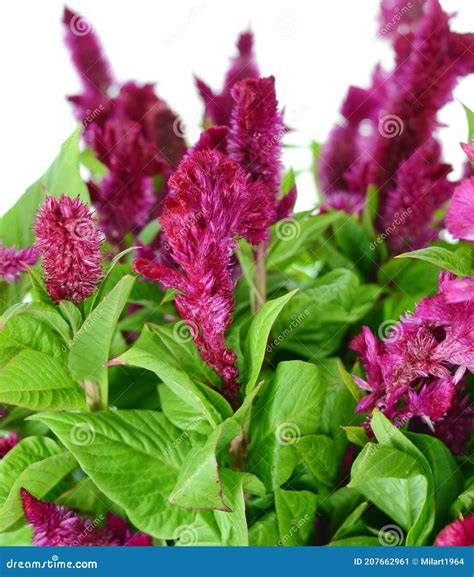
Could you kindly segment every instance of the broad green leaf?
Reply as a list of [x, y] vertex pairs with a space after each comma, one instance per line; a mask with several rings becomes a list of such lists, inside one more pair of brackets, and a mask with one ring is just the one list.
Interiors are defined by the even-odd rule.
[[44, 200], [46, 193], [58, 197], [62, 194], [72, 197], [80, 196], [83, 202], [89, 203], [89, 197], [88, 190], [79, 173], [79, 142], [80, 134], [77, 129], [63, 144], [59, 154], [45, 174], [30, 186], [14, 206], [0, 219], [0, 238], [5, 245], [16, 245], [22, 247], [30, 246], [34, 243], [33, 220], [35, 213]]
[[4, 531], [10, 527], [23, 516], [20, 492], [20, 488], [25, 488], [37, 498], [42, 498], [62, 479], [77, 466], [74, 457], [61, 449], [55, 441], [46, 437], [29, 437], [24, 439], [7, 454], [0, 462], [0, 531]]
[[368, 436], [363, 427], [357, 426], [347, 426], [342, 428], [345, 432], [349, 441], [350, 442], [358, 446], [363, 447], [369, 440]]
[[60, 301], [59, 305], [59, 309], [65, 319], [66, 319], [70, 326], [74, 335], [78, 332], [83, 322], [83, 318], [81, 312], [78, 307], [69, 301]]
[[304, 462], [308, 469], [315, 478], [319, 484], [330, 488], [335, 486], [339, 475], [340, 463], [337, 459], [334, 459], [334, 442], [331, 438], [324, 435], [306, 435], [298, 438], [292, 445]]
[[375, 221], [377, 217], [378, 213], [378, 192], [377, 187], [373, 185], [369, 185], [367, 192], [366, 198], [362, 215], [362, 223], [367, 233], [371, 238], [375, 238], [376, 235], [375, 230]]
[[[57, 310], [53, 307], [44, 303], [34, 303], [19, 303], [13, 306], [4, 313], [0, 319], [0, 326], [4, 325], [16, 316], [20, 315], [22, 319], [27, 319], [27, 317], [33, 317], [45, 323], [59, 335], [66, 344], [72, 337], [71, 329], [68, 324]], [[32, 333], [37, 332], [33, 329], [30, 329]], [[39, 323], [31, 323], [37, 325]], [[23, 322], [29, 322], [27, 320]]]
[[80, 163], [88, 169], [91, 173], [94, 178], [100, 178], [104, 177], [107, 173], [107, 167], [102, 163], [98, 160], [93, 151], [91, 147], [87, 147], [80, 153], [79, 157]]
[[246, 391], [247, 395], [255, 386], [259, 375], [264, 358], [267, 345], [267, 341], [273, 324], [284, 307], [292, 297], [296, 294], [297, 290], [295, 290], [275, 300], [268, 301], [254, 317], [251, 323], [245, 342], [245, 357], [247, 365], [247, 374], [241, 376], [242, 380], [246, 379]]
[[319, 497], [310, 491], [291, 491], [280, 489], [276, 489], [275, 494], [275, 504], [280, 536], [278, 544], [285, 546], [299, 546], [308, 544], [310, 537], [314, 530], [313, 522], [315, 517]]
[[341, 252], [353, 263], [353, 268], [356, 267], [363, 272], [367, 273], [374, 267], [376, 259], [376, 255], [373, 248], [372, 238], [366, 229], [357, 221], [355, 216], [351, 216], [344, 213], [340, 213], [340, 219], [334, 224], [332, 228], [336, 243]]
[[41, 275], [38, 270], [26, 265], [26, 266], [31, 283], [33, 300], [39, 302], [44, 303], [48, 305], [54, 305], [54, 301], [49, 294], [45, 286]]
[[23, 546], [32, 546], [33, 530], [30, 525], [26, 525], [14, 531], [0, 533], [0, 547]]
[[221, 472], [218, 462], [218, 455], [240, 432], [240, 427], [234, 419], [228, 419], [216, 428], [203, 446], [198, 446], [189, 453], [180, 471], [177, 483], [170, 497], [170, 502], [182, 507], [194, 509], [211, 509], [225, 511], [231, 511], [231, 504], [225, 501], [225, 494], [222, 487]]
[[[87, 516], [95, 518], [101, 515], [105, 516], [108, 511], [112, 509], [113, 505], [109, 499], [98, 489], [88, 477], [82, 479], [77, 483], [69, 487], [66, 491], [62, 493], [55, 499], [55, 503], [66, 506]], [[83, 439], [87, 440], [87, 436]]]
[[174, 401], [170, 395], [164, 395], [168, 417], [179, 426], [188, 426], [192, 423], [195, 429], [200, 431], [209, 430], [208, 422], [213, 428], [224, 419], [222, 415], [212, 404], [199, 386], [192, 381], [188, 374], [179, 368], [179, 361], [168, 353], [160, 339], [149, 327], [145, 327], [138, 341], [129, 350], [113, 361], [116, 364], [124, 364], [143, 368], [154, 372], [161, 380], [181, 402]]
[[413, 457], [408, 454], [388, 446], [369, 444], [361, 451], [352, 468], [350, 487], [357, 489], [369, 500], [396, 522], [404, 531], [409, 532], [421, 517], [428, 495], [428, 482], [421, 467]]
[[[0, 331], [0, 366], [2, 366], [21, 350], [33, 350], [42, 352], [56, 359], [62, 363], [61, 357], [63, 354], [63, 344], [58, 334], [41, 321], [46, 320], [52, 321], [55, 326], [57, 319], [54, 314], [49, 315], [49, 311], [41, 310], [37, 311], [39, 318], [31, 315], [30, 309], [37, 306], [32, 304], [23, 306], [22, 304], [8, 310], [11, 314], [8, 319], [2, 320], [2, 327]], [[19, 314], [26, 310], [29, 314]], [[60, 314], [58, 319], [62, 320]]]
[[474, 139], [474, 112], [469, 108], [466, 105], [462, 104], [463, 107], [466, 115], [468, 126], [468, 140], [471, 144]]
[[225, 512], [220, 510], [214, 511], [214, 515], [221, 534], [221, 544], [225, 546], [248, 546], [248, 530], [245, 512], [244, 483], [245, 478], [242, 474], [224, 468], [221, 472], [221, 478], [223, 498], [229, 505], [231, 512]]
[[269, 270], [282, 270], [311, 245], [312, 242], [328, 229], [330, 225], [340, 219], [340, 215], [335, 212], [312, 216], [304, 218], [299, 218], [297, 214], [294, 219], [281, 221], [273, 226], [272, 240], [270, 244], [266, 261], [266, 268]]
[[75, 335], [70, 347], [68, 362], [69, 369], [74, 378], [80, 381], [91, 381], [99, 384], [102, 407], [107, 405], [107, 368], [105, 364], [109, 359], [110, 350], [116, 328], [120, 315], [126, 304], [129, 295], [135, 281], [133, 276], [125, 276], [120, 280], [112, 291], [108, 293], [95, 309], [91, 312]]
[[265, 484], [268, 490], [278, 487], [288, 479], [293, 470], [295, 457], [291, 459], [292, 443], [301, 436], [319, 433], [317, 425], [320, 421], [326, 388], [321, 381], [318, 368], [314, 365], [300, 361], [281, 362], [277, 368], [274, 379], [265, 386], [253, 410], [250, 432], [250, 440], [248, 464], [249, 470], [256, 474]]
[[463, 478], [459, 467], [451, 453], [441, 440], [429, 435], [411, 433], [407, 433], [407, 437], [419, 450], [427, 460], [430, 466], [433, 476], [435, 494], [436, 516], [438, 525], [445, 526], [449, 521], [449, 509], [462, 489], [463, 483]]
[[249, 527], [249, 546], [277, 546], [280, 539], [279, 528], [275, 512], [269, 512], [257, 518], [255, 522]]
[[347, 372], [342, 362], [338, 361], [338, 369], [342, 379], [344, 383], [356, 402], [359, 402], [362, 397], [362, 392], [353, 379], [350, 373]]
[[469, 276], [472, 272], [470, 258], [462, 258], [458, 255], [444, 248], [440, 247], [432, 246], [399, 255], [395, 258], [406, 258], [419, 259], [460, 276]]
[[157, 538], [172, 539], [177, 527], [192, 523], [194, 516], [193, 512], [171, 505], [168, 499], [176, 482], [185, 457], [191, 447], [190, 439], [168, 421], [163, 413], [145, 410], [118, 410], [87, 414], [43, 413], [31, 417], [45, 423], [77, 459], [81, 467], [99, 489], [116, 504], [123, 508], [131, 522], [139, 529]]
[[471, 482], [467, 488], [458, 496], [454, 502], [451, 507], [451, 518], [454, 519], [458, 517], [460, 513], [465, 516], [474, 510], [474, 483]]
[[344, 521], [333, 535], [332, 540], [344, 538], [349, 536], [348, 533], [354, 530], [354, 528], [361, 517], [364, 514], [368, 507], [368, 502], [363, 502], [358, 505]]
[[72, 380], [59, 361], [42, 352], [24, 349], [20, 351], [14, 356], [9, 361], [0, 371], [0, 403], [11, 404], [35, 410], [76, 410], [85, 409], [86, 405], [84, 393], [77, 383]]

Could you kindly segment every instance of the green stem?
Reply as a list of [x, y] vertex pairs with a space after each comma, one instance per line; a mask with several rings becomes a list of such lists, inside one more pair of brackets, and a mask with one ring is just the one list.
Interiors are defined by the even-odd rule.
[[254, 252], [255, 271], [255, 275], [257, 292], [254, 313], [259, 311], [265, 303], [266, 299], [266, 278], [265, 261], [267, 246], [266, 248], [266, 243], [262, 242], [256, 248]]

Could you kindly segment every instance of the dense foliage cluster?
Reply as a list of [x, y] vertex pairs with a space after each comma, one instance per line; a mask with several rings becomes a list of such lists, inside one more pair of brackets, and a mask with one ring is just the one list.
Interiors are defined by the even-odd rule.
[[471, 400], [474, 368], [474, 176], [474, 114], [465, 106], [469, 129], [462, 178], [452, 178], [449, 149], [442, 152], [437, 133], [439, 109], [451, 98], [458, 79], [474, 72], [474, 35], [454, 32], [438, 0], [382, 1], [379, 36], [394, 48], [393, 70], [375, 69], [370, 88], [350, 87], [341, 111], [343, 117], [323, 145], [311, 144], [320, 199], [312, 211], [295, 212], [298, 176], [280, 160], [288, 127], [278, 97], [278, 79], [259, 75], [252, 32], [242, 33], [220, 93], [196, 79], [204, 109], [202, 134], [194, 145], [185, 141], [178, 115], [155, 92], [153, 84], [117, 81], [89, 22], [67, 8], [64, 14], [66, 42], [81, 80], [82, 92], [69, 98], [80, 125], [48, 170], [0, 220], [0, 544], [147, 546], [182, 545], [474, 545]]

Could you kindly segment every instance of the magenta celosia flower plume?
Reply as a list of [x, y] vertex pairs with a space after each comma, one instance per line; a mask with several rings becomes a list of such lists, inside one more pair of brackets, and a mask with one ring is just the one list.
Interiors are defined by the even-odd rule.
[[18, 444], [18, 435], [16, 432], [12, 432], [7, 435], [0, 438], [0, 459], [3, 459], [8, 452], [14, 447]]
[[238, 55], [232, 59], [230, 68], [226, 75], [223, 88], [219, 94], [215, 94], [211, 88], [201, 80], [196, 77], [196, 85], [198, 89], [205, 106], [205, 119], [215, 125], [227, 125], [230, 123], [231, 115], [234, 103], [231, 93], [232, 86], [241, 80], [248, 78], [258, 78], [260, 74], [255, 59], [253, 48], [253, 36], [251, 32], [245, 32], [240, 35], [237, 43]]
[[[393, 327], [387, 339], [382, 342], [378, 341], [367, 326], [363, 331], [350, 345], [362, 359], [366, 374], [365, 379], [354, 376], [361, 389], [369, 392], [359, 403], [356, 411], [370, 415], [374, 408], [380, 409], [395, 424], [400, 425], [409, 419], [427, 426], [427, 431], [443, 439], [455, 454], [464, 451], [469, 437], [471, 408], [467, 404], [464, 391], [465, 383], [463, 376], [466, 370], [474, 373], [474, 293], [471, 289], [473, 279], [454, 280], [451, 274], [441, 274], [438, 294], [434, 297], [421, 299], [413, 314], [401, 318], [399, 323]], [[456, 435], [449, 434], [456, 430]]]
[[159, 265], [145, 259], [138, 259], [134, 264], [135, 271], [178, 291], [175, 303], [180, 316], [186, 321], [202, 357], [222, 378], [224, 385], [224, 392], [229, 399], [235, 400], [237, 392], [237, 373], [235, 353], [225, 345], [225, 331], [230, 325], [234, 302], [233, 295], [234, 283], [231, 272], [237, 239], [243, 237], [254, 245], [267, 239], [272, 213], [270, 201], [265, 187], [258, 183], [254, 183], [235, 161], [216, 150], [198, 150], [183, 161], [169, 182], [170, 189], [160, 221], [170, 247], [175, 268]]
[[5, 247], [0, 242], [0, 278], [7, 283], [14, 283], [18, 282], [20, 272], [24, 272], [27, 270], [25, 265], [34, 266], [38, 258], [37, 250], [33, 247], [28, 247], [24, 249], [18, 250], [14, 247]]
[[458, 519], [445, 527], [438, 535], [435, 541], [435, 546], [448, 546], [452, 547], [461, 546], [474, 546], [474, 515], [472, 514], [464, 518]]
[[446, 217], [446, 225], [450, 233], [456, 238], [474, 242], [474, 177], [462, 181], [455, 190]]
[[77, 198], [73, 199], [63, 195], [58, 199], [52, 196], [47, 196], [42, 206], [37, 213], [34, 228], [37, 240], [36, 245], [43, 260], [43, 270], [48, 292], [55, 301], [68, 300], [76, 303], [84, 300], [94, 292], [103, 275], [100, 264], [102, 257], [101, 251], [102, 241], [102, 236], [97, 228], [95, 219], [90, 209]]
[[108, 105], [109, 98], [107, 93], [113, 83], [113, 78], [109, 64], [102, 51], [98, 38], [94, 33], [91, 24], [81, 16], [66, 7], [64, 11], [63, 22], [65, 26], [65, 41], [71, 52], [73, 62], [78, 72], [83, 88], [83, 94], [68, 98], [76, 107], [76, 116], [81, 122], [96, 109], [100, 107], [105, 109]]
[[[452, 98], [453, 90], [459, 78], [474, 71], [474, 34], [457, 34], [450, 30], [448, 15], [443, 12], [438, 0], [426, 0], [409, 6], [401, 2], [383, 2], [380, 35], [392, 39], [396, 57], [395, 70], [389, 75], [377, 69], [371, 89], [357, 93], [351, 87], [346, 103], [343, 124], [335, 128], [323, 150], [319, 164], [319, 177], [326, 204], [351, 212], [361, 211], [368, 185], [375, 184], [379, 191], [379, 211], [377, 225], [380, 233], [398, 228], [401, 214], [403, 225], [394, 237], [388, 239], [393, 253], [418, 248], [433, 238], [441, 224], [432, 215], [449, 197], [450, 185], [446, 178], [448, 166], [443, 163], [439, 153], [425, 152], [438, 125], [437, 111]], [[411, 213], [405, 214], [406, 207], [411, 208]], [[364, 119], [366, 123], [362, 132], [361, 123]], [[410, 174], [414, 169], [419, 175]]]
[[[260, 182], [266, 186], [274, 207], [275, 215], [286, 212], [280, 210], [278, 197], [280, 188], [281, 172], [281, 142], [286, 129], [283, 123], [282, 115], [279, 111], [275, 88], [275, 77], [264, 78], [243, 80], [235, 85], [231, 92], [235, 101], [235, 105], [232, 116], [229, 140], [229, 146], [230, 154], [251, 177], [255, 181]], [[290, 194], [291, 200], [289, 207], [291, 210], [296, 190]], [[285, 218], [289, 214], [283, 214], [280, 218]], [[284, 201], [288, 205], [288, 198]]]
[[66, 507], [37, 499], [22, 487], [21, 492], [24, 513], [27, 521], [33, 527], [33, 543], [38, 546], [152, 546], [152, 540], [150, 536], [142, 533], [136, 533], [132, 535], [125, 521], [111, 513], [107, 514], [105, 525], [101, 527], [90, 519], [85, 519]]

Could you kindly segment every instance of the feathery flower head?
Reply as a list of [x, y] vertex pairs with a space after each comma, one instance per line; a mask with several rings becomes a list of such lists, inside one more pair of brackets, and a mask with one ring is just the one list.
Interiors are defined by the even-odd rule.
[[85, 300], [94, 292], [103, 275], [100, 264], [102, 257], [101, 251], [102, 241], [102, 236], [97, 228], [95, 219], [90, 209], [77, 198], [73, 199], [63, 195], [58, 199], [52, 196], [47, 196], [42, 206], [37, 213], [35, 222], [36, 246], [43, 260], [43, 269], [48, 291], [55, 301], [69, 300], [75, 303]]
[[0, 460], [4, 458], [7, 453], [15, 446], [18, 444], [18, 436], [16, 432], [12, 432], [7, 435], [0, 438]]
[[176, 307], [180, 315], [186, 322], [203, 359], [222, 377], [224, 384], [224, 394], [234, 401], [237, 393], [237, 379], [236, 354], [225, 345], [225, 332], [231, 324], [231, 314], [234, 304], [233, 293], [234, 285], [231, 268], [238, 238], [243, 237], [254, 245], [267, 239], [272, 216], [272, 208], [265, 187], [259, 183], [253, 183], [235, 161], [216, 150], [201, 150], [193, 153], [181, 163], [177, 171], [169, 180], [170, 192], [166, 200], [160, 222], [171, 249], [171, 257], [175, 264], [175, 268], [160, 265], [144, 259], [137, 259], [134, 266], [135, 271], [160, 282], [166, 287], [176, 289], [179, 293], [175, 299]]
[[438, 535], [435, 541], [436, 546], [474, 546], [474, 513], [464, 518], [455, 520], [455, 521], [445, 527]]
[[446, 217], [446, 225], [450, 233], [456, 238], [474, 242], [474, 177], [462, 181], [456, 188], [453, 194], [452, 199]]
[[[416, 308], [414, 314], [402, 317], [385, 341], [379, 342], [367, 326], [352, 342], [350, 346], [362, 359], [366, 374], [365, 379], [354, 376], [361, 389], [370, 392], [358, 403], [357, 412], [369, 414], [375, 408], [380, 409], [395, 424], [399, 425], [409, 419], [415, 419], [428, 425], [432, 434], [442, 437], [446, 442], [450, 442], [445, 433], [462, 414], [464, 419], [456, 424], [465, 424], [471, 410], [464, 405], [464, 381], [462, 377], [467, 369], [474, 373], [474, 294], [465, 292], [459, 297], [459, 286], [450, 274], [440, 274], [439, 293], [433, 297], [422, 299]], [[459, 440], [465, 438], [465, 431], [450, 448], [459, 452]], [[454, 414], [452, 409], [456, 403], [461, 413]], [[453, 302], [452, 296], [453, 284], [457, 295]]]
[[71, 53], [73, 62], [78, 72], [83, 88], [83, 94], [68, 98], [76, 107], [76, 115], [78, 120], [82, 121], [94, 110], [100, 107], [107, 108], [109, 99], [107, 93], [114, 82], [110, 66], [102, 51], [99, 40], [95, 34], [90, 23], [81, 16], [66, 7], [64, 11], [63, 20], [65, 27], [65, 41]]
[[109, 512], [104, 526], [100, 527], [92, 520], [83, 518], [73, 511], [65, 507], [37, 499], [22, 487], [21, 495], [25, 517], [33, 529], [33, 543], [38, 546], [152, 546], [152, 540], [150, 536], [139, 532], [132, 534], [125, 521]]
[[205, 118], [215, 125], [227, 125], [230, 123], [231, 115], [234, 104], [231, 94], [231, 90], [234, 84], [246, 78], [258, 78], [260, 74], [255, 59], [253, 48], [253, 34], [250, 32], [245, 32], [240, 35], [237, 43], [238, 55], [232, 59], [230, 68], [226, 75], [224, 85], [221, 92], [216, 95], [209, 86], [201, 80], [196, 77], [196, 85], [205, 106]]
[[119, 244], [128, 232], [136, 234], [151, 220], [153, 207], [159, 202], [153, 192], [152, 176], [162, 171], [166, 163], [158, 152], [156, 146], [145, 140], [138, 125], [129, 121], [112, 120], [107, 122], [104, 128], [94, 127], [94, 147], [99, 160], [109, 168], [109, 172], [99, 184], [88, 183], [92, 201], [98, 212], [100, 226], [109, 241], [114, 244]]
[[278, 103], [275, 90], [275, 80], [273, 76], [265, 78], [242, 80], [233, 87], [231, 93], [236, 103], [232, 115], [229, 143], [230, 154], [251, 177], [255, 181], [259, 181], [266, 186], [275, 208], [277, 210], [281, 173], [281, 140], [286, 129], [283, 123], [282, 116], [278, 109]]
[[16, 283], [19, 279], [19, 273], [27, 271], [25, 265], [34, 266], [38, 258], [37, 250], [33, 247], [29, 247], [18, 250], [14, 247], [5, 247], [0, 242], [0, 278], [7, 283]]

